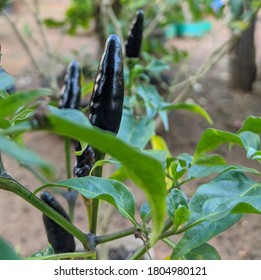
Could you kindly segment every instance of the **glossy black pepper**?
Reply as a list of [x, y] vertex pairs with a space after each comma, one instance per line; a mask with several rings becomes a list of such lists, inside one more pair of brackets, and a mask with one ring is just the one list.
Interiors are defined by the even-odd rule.
[[142, 43], [143, 27], [144, 18], [144, 14], [143, 10], [139, 10], [136, 14], [136, 17], [133, 22], [128, 34], [125, 47], [126, 55], [127, 57], [131, 57], [136, 58], [140, 57], [140, 52]]
[[90, 101], [90, 114], [89, 119], [93, 125], [105, 130], [117, 133], [119, 129], [122, 115], [122, 111], [124, 94], [123, 64], [122, 52], [120, 40], [118, 36], [112, 33], [109, 37], [106, 43], [105, 50], [99, 65], [92, 95]]
[[80, 84], [81, 78], [81, 70], [79, 65], [77, 61], [73, 60], [68, 66], [67, 71], [65, 78], [65, 82], [60, 95], [60, 108], [64, 108], [79, 109], [81, 98], [81, 82]]
[[[91, 146], [88, 145], [87, 147], [80, 156], [76, 156], [76, 162], [73, 169], [75, 178], [76, 177], [83, 177], [88, 176], [95, 162], [95, 155], [94, 151]], [[81, 146], [79, 142], [76, 142], [75, 145], [75, 150], [77, 151], [81, 150]]]
[[[54, 250], [55, 253], [59, 253], [74, 252], [75, 250], [75, 244], [74, 237], [63, 228], [55, 222], [50, 218], [45, 215], [43, 215], [43, 219], [47, 236], [49, 242], [52, 246]], [[48, 192], [43, 192], [40, 197], [47, 204], [69, 221], [70, 220], [68, 215], [64, 209], [56, 199]]]

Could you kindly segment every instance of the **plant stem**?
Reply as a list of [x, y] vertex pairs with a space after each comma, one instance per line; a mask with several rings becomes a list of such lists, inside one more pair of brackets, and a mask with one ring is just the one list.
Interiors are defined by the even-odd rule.
[[25, 259], [27, 260], [53, 260], [70, 259], [86, 259], [92, 256], [92, 255], [96, 253], [94, 251], [92, 252], [82, 252], [64, 253], [56, 254], [43, 256], [35, 257], [29, 257]]
[[203, 222], [206, 219], [200, 219], [196, 221], [195, 222], [190, 224], [186, 226], [185, 226], [179, 230], [173, 230], [167, 231], [161, 235], [160, 239], [165, 238], [173, 235], [177, 235], [180, 234], [189, 229]]
[[128, 58], [127, 62], [127, 66], [129, 71], [128, 88], [128, 89], [127, 93], [129, 97], [132, 95], [131, 91], [133, 83], [133, 68], [135, 65], [135, 61], [134, 63], [132, 58]]
[[134, 232], [138, 229], [135, 227], [131, 227], [131, 228], [120, 231], [113, 233], [100, 236], [97, 236], [95, 239], [95, 241], [96, 245], [108, 242], [114, 240], [118, 239], [134, 234]]
[[[91, 232], [89, 233], [96, 234], [97, 224], [98, 213], [99, 203], [99, 199], [93, 199], [92, 203], [91, 214], [90, 231]], [[96, 150], [95, 151], [95, 160], [98, 161], [104, 159], [105, 154]], [[102, 177], [102, 170], [103, 166], [98, 166], [94, 171], [94, 176], [98, 177]]]
[[71, 179], [71, 146], [71, 142], [70, 138], [66, 137], [65, 136], [64, 141], [65, 154], [66, 160], [66, 172], [68, 180], [70, 177]]
[[31, 192], [19, 183], [9, 176], [7, 177], [0, 177], [0, 189], [5, 189], [3, 190], [9, 191], [19, 196], [39, 210], [58, 224], [79, 240], [80, 240], [84, 247], [86, 251], [92, 251], [93, 249], [89, 244], [88, 236], [72, 224], [57, 212], [41, 200]]
[[[129, 259], [132, 260], [137, 260], [141, 258], [147, 251], [149, 249], [153, 246], [152, 245], [150, 242], [140, 247]], [[165, 225], [163, 227], [162, 232], [164, 232], [168, 230], [172, 225], [173, 224], [171, 220], [169, 218], [165, 223]], [[160, 235], [156, 241], [155, 244], [161, 239], [162, 239], [162, 235]]]

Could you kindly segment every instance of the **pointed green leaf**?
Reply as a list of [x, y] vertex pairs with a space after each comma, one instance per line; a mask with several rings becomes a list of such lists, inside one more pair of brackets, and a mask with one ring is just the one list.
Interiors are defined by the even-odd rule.
[[155, 241], [155, 237], [159, 235], [164, 222], [165, 212], [165, 199], [166, 195], [165, 174], [164, 170], [161, 164], [158, 160], [139, 149], [114, 136], [112, 133], [105, 131], [81, 122], [74, 121], [85, 116], [82, 113], [76, 110], [72, 111], [70, 116], [62, 110], [51, 108], [51, 113], [46, 116], [48, 124], [47, 130], [65, 136], [76, 138], [76, 139], [88, 142], [91, 146], [111, 155], [112, 157], [121, 162], [130, 179], [132, 179], [145, 193], [152, 209], [152, 217], [153, 223], [152, 242]]
[[115, 180], [107, 179], [98, 177], [88, 176], [86, 177], [76, 178], [60, 181], [56, 183], [47, 184], [37, 190], [37, 192], [44, 187], [65, 187], [76, 190], [80, 193], [85, 197], [89, 199], [95, 199], [95, 198], [104, 200], [111, 204], [115, 206], [123, 216], [131, 221], [134, 225], [138, 225], [135, 219], [135, 203], [133, 194], [128, 190], [124, 184]]
[[100, 166], [104, 166], [106, 164], [110, 164], [119, 165], [119, 162], [115, 160], [110, 159], [106, 159], [104, 160], [100, 160], [96, 161], [91, 170], [89, 174], [90, 175], [92, 175], [93, 171], [98, 167]]
[[219, 176], [212, 181], [199, 187], [198, 189], [189, 202], [189, 207], [191, 214], [191, 216], [188, 222], [188, 228], [173, 252], [172, 258], [177, 259], [183, 256], [188, 252], [211, 239], [225, 230], [239, 220], [241, 216], [238, 214], [249, 213], [261, 214], [261, 184], [258, 184], [241, 172], [229, 171]]
[[221, 258], [219, 254], [215, 248], [209, 244], [208, 243], [204, 243], [199, 246], [195, 248], [189, 252], [185, 255], [185, 259], [190, 260], [220, 260]]
[[0, 114], [0, 119], [12, 114], [18, 109], [22, 106], [24, 106], [27, 104], [40, 97], [46, 96], [51, 94], [50, 90], [42, 89], [40, 90], [34, 90], [26, 92], [17, 92], [14, 94], [7, 97], [9, 98], [4, 99], [0, 99], [0, 109], [1, 107]]
[[224, 158], [220, 155], [216, 154], [212, 154], [208, 155], [209, 154], [205, 154], [200, 157], [200, 158], [195, 161], [196, 164], [212, 166], [217, 165], [225, 165], [227, 164]]
[[238, 133], [245, 131], [250, 131], [257, 134], [261, 134], [261, 117], [259, 117], [249, 116], [245, 121], [242, 126]]
[[239, 172], [250, 173], [254, 174], [261, 175], [260, 172], [255, 169], [250, 168], [242, 166], [236, 165], [213, 165], [213, 166], [201, 164], [195, 164], [190, 168], [188, 170], [187, 175], [187, 179], [198, 178], [202, 178], [218, 173], [222, 173], [226, 172], [230, 170], [238, 171]]
[[131, 144], [140, 148], [144, 148], [154, 133], [155, 129], [154, 126], [154, 122], [150, 119], [146, 117], [142, 117], [138, 119], [137, 119], [129, 112], [125, 110], [124, 109], [120, 128], [118, 135], [118, 137], [122, 139]]
[[[13, 87], [15, 82], [15, 78], [10, 75], [1, 68], [0, 69], [0, 90], [6, 90], [11, 87]], [[1, 52], [0, 54], [0, 62], [1, 60]]]
[[151, 210], [149, 205], [148, 202], [146, 202], [142, 204], [140, 208], [140, 216], [143, 222], [144, 223], [145, 223], [147, 219], [150, 215], [151, 214]]
[[244, 145], [241, 138], [237, 135], [232, 133], [219, 130], [211, 128], [210, 128], [203, 132], [203, 133], [197, 145], [193, 158], [194, 162], [195, 162], [199, 159], [201, 155], [205, 153], [215, 149], [218, 147], [222, 144], [227, 143], [237, 144], [243, 147]]
[[241, 139], [246, 150], [248, 150], [250, 148], [256, 149], [256, 150], [260, 149], [260, 138], [258, 134], [248, 131], [243, 131], [238, 134], [238, 135]]
[[208, 121], [208, 123], [212, 124], [213, 122], [211, 118], [207, 112], [199, 105], [194, 103], [182, 102], [180, 103], [172, 104], [171, 102], [170, 104], [166, 103], [161, 107], [161, 110], [174, 110], [181, 109], [190, 111], [200, 115]]
[[186, 197], [183, 192], [178, 189], [174, 188], [170, 192], [167, 197], [167, 210], [170, 217], [173, 221], [173, 223], [174, 229], [178, 229], [180, 225], [184, 224], [189, 218], [190, 214], [188, 207], [188, 201]]

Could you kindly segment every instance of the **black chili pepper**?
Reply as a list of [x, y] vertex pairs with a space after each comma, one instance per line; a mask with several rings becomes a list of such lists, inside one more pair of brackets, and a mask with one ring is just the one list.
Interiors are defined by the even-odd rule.
[[[73, 169], [75, 178], [76, 177], [83, 177], [88, 176], [95, 162], [95, 155], [94, 151], [91, 146], [88, 145], [87, 147], [80, 156], [76, 156], [76, 162]], [[75, 145], [75, 149], [76, 151], [80, 151], [81, 150], [81, 146], [79, 142], [76, 142]]]
[[[45, 227], [46, 232], [49, 243], [51, 244], [53, 248], [55, 253], [59, 253], [74, 252], [76, 247], [75, 244], [74, 237], [63, 228], [55, 222], [50, 218], [45, 215], [43, 215], [43, 220]], [[48, 192], [43, 192], [40, 197], [47, 204], [69, 221], [70, 221], [69, 217], [65, 210], [64, 209], [56, 199]]]
[[60, 98], [60, 107], [63, 108], [79, 109], [80, 105], [81, 95], [81, 70], [79, 65], [77, 61], [73, 60], [68, 66], [67, 71], [65, 78], [65, 83], [61, 91]]
[[92, 124], [102, 129], [117, 133], [119, 129], [122, 115], [122, 111], [124, 94], [123, 66], [123, 62], [121, 46], [120, 40], [118, 36], [112, 33], [109, 37], [106, 43], [105, 50], [99, 65], [97, 73], [94, 87], [92, 95], [90, 101], [90, 114], [89, 118]]
[[144, 14], [143, 10], [139, 10], [136, 14], [136, 17], [133, 22], [128, 34], [126, 44], [125, 46], [126, 56], [129, 57], [137, 58], [140, 57], [140, 51], [142, 43], [143, 25], [144, 18]]

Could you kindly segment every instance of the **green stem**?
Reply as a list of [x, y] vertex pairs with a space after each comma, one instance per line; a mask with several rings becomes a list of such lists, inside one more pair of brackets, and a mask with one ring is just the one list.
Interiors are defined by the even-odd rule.
[[201, 219], [200, 219], [186, 226], [185, 226], [179, 230], [173, 230], [167, 231], [161, 235], [161, 239], [164, 238], [174, 235], [177, 235], [183, 233], [185, 231], [186, 231], [191, 228], [205, 221], [205, 218]]
[[30, 257], [24, 259], [26, 260], [53, 260], [70, 259], [86, 259], [92, 256], [92, 255], [96, 253], [94, 251], [92, 252], [81, 252], [67, 253], [63, 253], [50, 255], [35, 257]]
[[71, 140], [67, 137], [65, 137], [64, 140], [64, 144], [66, 160], [66, 172], [68, 180], [70, 177], [71, 179]]
[[131, 97], [132, 93], [131, 95], [132, 90], [133, 78], [133, 73], [132, 69], [129, 69], [129, 78], [128, 89], [127, 93], [128, 91], [128, 96]]
[[89, 245], [89, 241], [87, 236], [80, 230], [72, 224], [57, 212], [42, 201], [36, 196], [31, 192], [19, 183], [10, 177], [0, 177], [0, 189], [6, 190], [11, 192], [19, 196], [29, 203], [35, 207], [62, 227], [79, 240], [80, 240], [84, 247], [86, 251], [91, 251], [93, 248]]
[[127, 91], [129, 98], [132, 94], [132, 92], [133, 78], [134, 78], [133, 73], [133, 69], [135, 65], [135, 61], [134, 63], [133, 59], [129, 58], [127, 61], [127, 65], [129, 72], [128, 87]]
[[[95, 234], [96, 234], [97, 226], [98, 213], [99, 203], [99, 199], [93, 199], [91, 211], [90, 231], [90, 233]], [[95, 151], [95, 160], [98, 161], [104, 159], [105, 154], [96, 150]], [[94, 171], [94, 176], [98, 177], [102, 177], [102, 170], [103, 166], [98, 166]]]
[[95, 239], [95, 241], [96, 245], [112, 241], [118, 239], [134, 234], [134, 232], [138, 229], [135, 227], [131, 227], [131, 228], [120, 231], [113, 233], [100, 236], [97, 236]]

